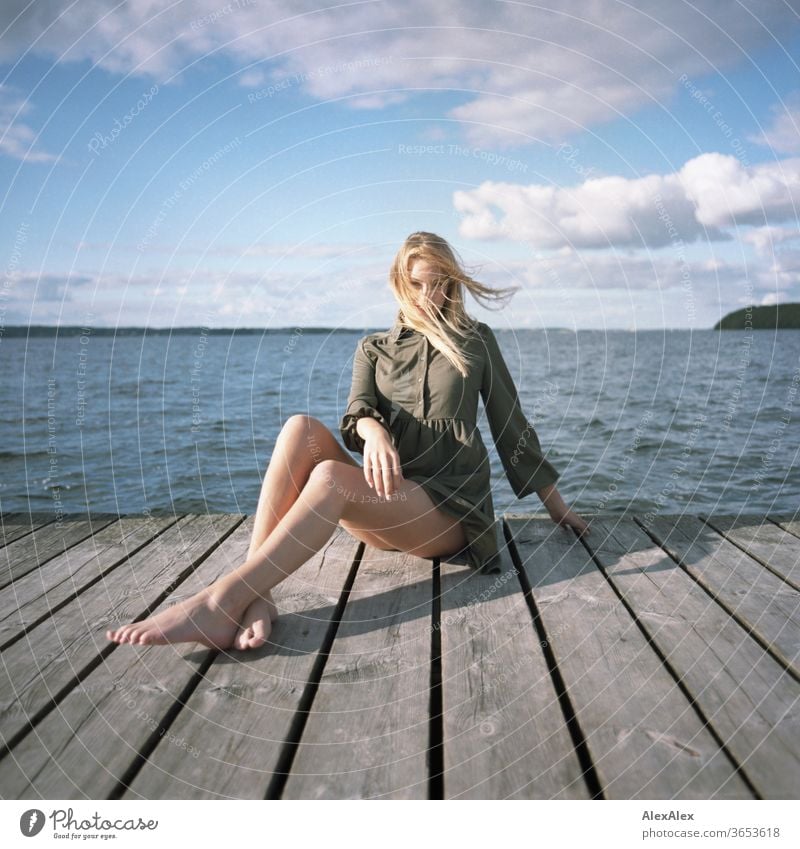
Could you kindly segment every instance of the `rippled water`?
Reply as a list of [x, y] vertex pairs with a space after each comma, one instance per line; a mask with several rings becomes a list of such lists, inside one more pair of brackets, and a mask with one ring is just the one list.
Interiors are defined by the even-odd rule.
[[[0, 344], [2, 369], [0, 510], [51, 512], [255, 512], [262, 475], [282, 423], [292, 413], [314, 414], [336, 432], [349, 392], [353, 349], [362, 332], [272, 332], [263, 336], [201, 335], [118, 337], [3, 338]], [[566, 500], [582, 511], [680, 512], [684, 510], [728, 512], [794, 512], [800, 505], [798, 450], [800, 441], [800, 331], [715, 332], [711, 331], [503, 331], [496, 332], [519, 387], [524, 412], [534, 420], [543, 448], [562, 475], [558, 485]], [[540, 511], [541, 503], [535, 495], [519, 501], [514, 497], [493, 447], [489, 428], [481, 414], [479, 422], [492, 457], [495, 510]]]

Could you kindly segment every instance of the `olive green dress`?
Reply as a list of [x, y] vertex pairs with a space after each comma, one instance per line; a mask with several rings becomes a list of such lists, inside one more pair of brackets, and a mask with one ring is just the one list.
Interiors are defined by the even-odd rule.
[[366, 415], [375, 418], [386, 428], [401, 459], [403, 477], [418, 483], [441, 510], [460, 518], [468, 543], [460, 554], [476, 571], [499, 572], [499, 562], [491, 488], [490, 461], [477, 424], [478, 396], [482, 398], [494, 442], [513, 491], [519, 499], [556, 481], [560, 473], [543, 457], [535, 430], [522, 411], [515, 385], [492, 330], [483, 322], [475, 321], [475, 331], [463, 347], [473, 358], [465, 379], [424, 335], [403, 324], [401, 313], [389, 331], [370, 334], [358, 340], [354, 357], [352, 387], [339, 429], [347, 449], [363, 454], [364, 442], [355, 429], [358, 419]]

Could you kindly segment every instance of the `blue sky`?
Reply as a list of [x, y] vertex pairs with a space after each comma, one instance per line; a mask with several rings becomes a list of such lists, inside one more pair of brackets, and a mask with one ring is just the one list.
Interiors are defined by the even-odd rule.
[[504, 311], [491, 314], [472, 301], [467, 309], [496, 327], [704, 328], [740, 306], [800, 300], [800, 67], [800, 2], [777, 0], [619, 3], [420, 2], [278, 3], [259, 0], [160, 3], [64, 2], [36, 4], [12, 0], [0, 10], [0, 254], [0, 323], [37, 324], [381, 327], [390, 323], [396, 308], [387, 283], [388, 266], [405, 236], [417, 229], [445, 235], [481, 281], [520, 288]]

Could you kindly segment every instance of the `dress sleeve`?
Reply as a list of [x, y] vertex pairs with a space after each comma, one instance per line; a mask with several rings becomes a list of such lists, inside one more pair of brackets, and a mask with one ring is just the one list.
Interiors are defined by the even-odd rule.
[[364, 416], [370, 416], [380, 422], [392, 437], [391, 430], [385, 418], [377, 409], [377, 399], [374, 362], [364, 352], [364, 337], [358, 342], [354, 356], [352, 382], [347, 407], [340, 424], [340, 431], [344, 444], [349, 450], [363, 454], [364, 440], [356, 431], [357, 421]]
[[531, 422], [527, 420], [521, 408], [518, 393], [493, 331], [485, 324], [486, 355], [484, 364], [481, 393], [490, 429], [507, 477], [516, 496], [520, 498], [556, 482], [560, 475], [549, 461], [543, 457], [538, 437]]

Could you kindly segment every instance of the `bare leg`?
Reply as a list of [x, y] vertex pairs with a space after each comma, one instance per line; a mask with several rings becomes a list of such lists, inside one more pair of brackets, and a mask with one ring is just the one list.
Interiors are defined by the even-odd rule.
[[465, 543], [464, 531], [457, 519], [438, 510], [422, 487], [412, 481], [404, 480], [393, 497], [374, 500], [375, 494], [365, 481], [362, 469], [349, 463], [325, 460], [315, 465], [302, 492], [258, 550], [241, 566], [191, 598], [148, 619], [106, 633], [110, 640], [142, 645], [184, 642], [199, 642], [217, 648], [232, 647], [243, 614], [255, 598], [264, 597], [270, 590], [322, 548], [342, 518], [360, 526], [372, 528], [397, 548], [422, 557], [446, 556], [461, 549]]
[[[252, 558], [296, 501], [305, 485], [314, 466], [326, 458], [358, 465], [338, 443], [328, 428], [316, 418], [304, 415], [292, 415], [285, 423], [278, 437], [263, 481], [254, 523], [248, 557]], [[240, 628], [234, 640], [234, 647], [240, 649], [254, 648], [263, 645], [269, 638], [273, 624], [278, 614], [271, 594], [268, 590], [264, 595], [253, 600], [243, 615]]]

